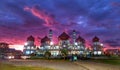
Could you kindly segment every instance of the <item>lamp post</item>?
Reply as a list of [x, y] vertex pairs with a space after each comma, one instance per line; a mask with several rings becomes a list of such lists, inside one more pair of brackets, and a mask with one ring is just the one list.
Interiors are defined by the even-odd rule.
[[100, 45], [101, 46], [103, 46], [102, 42]]
[[53, 42], [50, 42], [50, 47], [51, 47], [55, 44]]
[[24, 45], [26, 45], [24, 46], [28, 45], [27, 41]]
[[76, 47], [78, 44], [76, 41], [75, 43]]
[[53, 42], [50, 42], [50, 45], [53, 45]]

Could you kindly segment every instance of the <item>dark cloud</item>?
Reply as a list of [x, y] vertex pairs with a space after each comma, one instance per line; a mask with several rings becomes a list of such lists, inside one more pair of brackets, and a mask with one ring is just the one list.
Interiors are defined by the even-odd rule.
[[110, 39], [103, 42], [106, 43], [111, 46], [114, 47], [119, 47], [120, 45], [120, 39]]

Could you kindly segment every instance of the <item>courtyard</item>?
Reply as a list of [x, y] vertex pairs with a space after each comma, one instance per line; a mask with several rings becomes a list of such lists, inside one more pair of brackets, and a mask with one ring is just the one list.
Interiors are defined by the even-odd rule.
[[[17, 67], [20, 69], [11, 69], [14, 70], [23, 70], [23, 68], [20, 68], [21, 66], [24, 67], [22, 66], [29, 67], [25, 69], [28, 70], [26, 69], [32, 70], [120, 70], [120, 65], [118, 64], [116, 65], [112, 64], [108, 64], [97, 61], [93, 61], [92, 59], [92, 61], [88, 60], [81, 60], [73, 62], [68, 61], [64, 60], [23, 60], [19, 59], [21, 60], [15, 59], [11, 60], [0, 60], [0, 64], [1, 62], [0, 67], [2, 64], [5, 64], [5, 65], [3, 65], [4, 67], [7, 65], [6, 64], [12, 66], [11, 65], [13, 66], [11, 67]], [[3, 68], [3, 69], [0, 70], [7, 70]], [[31, 68], [33, 69], [30, 69]]]

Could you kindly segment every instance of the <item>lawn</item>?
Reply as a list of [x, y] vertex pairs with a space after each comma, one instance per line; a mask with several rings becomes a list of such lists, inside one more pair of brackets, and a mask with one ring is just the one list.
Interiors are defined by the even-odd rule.
[[120, 59], [97, 59], [92, 61], [103, 63], [115, 65], [120, 65]]
[[0, 70], [53, 70], [53, 69], [41, 67], [33, 67], [21, 66], [12, 66], [14, 65], [0, 63]]

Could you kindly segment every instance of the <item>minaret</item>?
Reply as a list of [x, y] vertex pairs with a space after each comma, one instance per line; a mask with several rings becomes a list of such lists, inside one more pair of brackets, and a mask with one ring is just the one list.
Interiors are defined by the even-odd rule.
[[49, 37], [52, 42], [53, 32], [50, 28], [49, 33]]
[[75, 44], [76, 38], [77, 33], [76, 32], [74, 29], [72, 33], [73, 35], [72, 36], [73, 40], [73, 44]]

